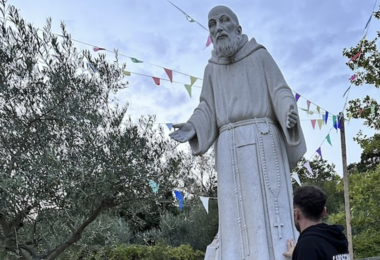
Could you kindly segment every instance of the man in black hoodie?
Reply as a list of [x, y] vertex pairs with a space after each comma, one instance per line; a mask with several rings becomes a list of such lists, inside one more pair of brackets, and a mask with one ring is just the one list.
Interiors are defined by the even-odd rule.
[[343, 232], [343, 227], [338, 225], [328, 225], [321, 222], [326, 213], [326, 209], [325, 205], [326, 199], [326, 195], [324, 191], [317, 187], [313, 186], [304, 186], [296, 189], [293, 194], [294, 216], [295, 225], [300, 234], [297, 245], [294, 245], [294, 241], [290, 240], [287, 241], [288, 252], [284, 253], [285, 256], [292, 256], [292, 260], [350, 260], [350, 256], [348, 253], [348, 242]]

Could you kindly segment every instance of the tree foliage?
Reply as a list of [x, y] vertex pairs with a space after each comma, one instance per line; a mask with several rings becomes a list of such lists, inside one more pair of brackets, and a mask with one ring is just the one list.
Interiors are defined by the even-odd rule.
[[[108, 62], [104, 53], [92, 58], [90, 51], [81, 51], [74, 47], [70, 36], [62, 23], [60, 36], [52, 34], [50, 18], [42, 31], [23, 21], [15, 7], [9, 6], [2, 0], [0, 7], [3, 18], [0, 22], [0, 224], [0, 237], [2, 256], [24, 259], [54, 259], [83, 237], [85, 229], [97, 219], [100, 214], [118, 206], [130, 207], [162, 199], [178, 184], [174, 175], [178, 170], [180, 158], [175, 149], [175, 144], [167, 140], [162, 130], [151, 129], [155, 118], [142, 118], [137, 125], [127, 118], [127, 106], [118, 106], [114, 99], [116, 92], [128, 85], [123, 78], [124, 65], [120, 65], [116, 56], [114, 62]], [[161, 184], [158, 194], [154, 194], [149, 184], [149, 179]]]

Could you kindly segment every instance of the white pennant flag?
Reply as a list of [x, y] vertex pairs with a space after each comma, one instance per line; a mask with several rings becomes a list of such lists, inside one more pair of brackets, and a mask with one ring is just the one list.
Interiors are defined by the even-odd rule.
[[301, 182], [297, 173], [295, 172], [293, 172], [291, 176], [299, 185], [300, 186], [302, 186]]
[[206, 197], [200, 196], [200, 199], [208, 215], [209, 212], [208, 207], [209, 201], [209, 197]]

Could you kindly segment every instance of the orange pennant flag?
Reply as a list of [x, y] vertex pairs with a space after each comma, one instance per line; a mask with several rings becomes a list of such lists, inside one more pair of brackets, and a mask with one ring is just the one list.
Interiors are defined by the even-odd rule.
[[160, 78], [154, 77], [152, 77], [156, 85], [160, 85]]
[[168, 76], [171, 83], [173, 82], [172, 74], [172, 70], [165, 68], [164, 69], [165, 71]]
[[312, 119], [314, 120], [311, 120], [311, 122], [313, 129], [315, 129], [316, 121], [316, 119]]

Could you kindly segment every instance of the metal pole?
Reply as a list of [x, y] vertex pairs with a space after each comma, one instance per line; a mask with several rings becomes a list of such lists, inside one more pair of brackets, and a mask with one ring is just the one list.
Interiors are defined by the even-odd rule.
[[349, 182], [348, 178], [347, 161], [346, 148], [345, 131], [344, 118], [343, 113], [340, 113], [340, 128], [341, 140], [342, 162], [343, 170], [344, 192], [345, 206], [346, 220], [346, 224], [348, 244], [348, 248], [351, 259], [355, 259], [353, 257], [353, 247], [352, 240], [351, 221], [350, 208], [349, 199]]

